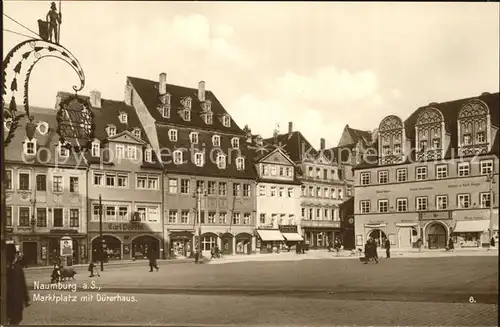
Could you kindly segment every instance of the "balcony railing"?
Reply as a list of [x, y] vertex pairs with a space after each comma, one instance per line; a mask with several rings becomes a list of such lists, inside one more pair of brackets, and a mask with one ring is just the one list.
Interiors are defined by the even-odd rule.
[[382, 165], [395, 164], [404, 162], [403, 161], [403, 154], [389, 154], [385, 155], [383, 154], [379, 159], [379, 164]]
[[340, 228], [340, 221], [324, 220], [314, 220], [302, 219], [301, 222], [301, 227], [316, 227], [335, 228]]
[[437, 160], [442, 159], [442, 149], [425, 149], [427, 150], [422, 150], [418, 152], [417, 151], [416, 157], [417, 155], [417, 160], [421, 161], [432, 160]]
[[487, 153], [489, 149], [489, 144], [485, 143], [484, 143], [479, 144], [463, 145], [459, 148], [459, 155], [462, 156], [472, 155], [479, 154]]

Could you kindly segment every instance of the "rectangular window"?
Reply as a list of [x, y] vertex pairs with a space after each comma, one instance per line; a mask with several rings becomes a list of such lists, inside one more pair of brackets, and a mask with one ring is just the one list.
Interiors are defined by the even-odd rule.
[[63, 209], [61, 208], [54, 208], [53, 211], [53, 226], [56, 227], [63, 227]]
[[100, 210], [99, 211], [100, 206], [98, 204], [94, 204], [93, 207], [92, 221], [93, 220], [99, 220]]
[[19, 207], [18, 214], [19, 227], [20, 226], [25, 227], [29, 227], [30, 225], [30, 208], [28, 207]]
[[307, 190], [305, 186], [303, 184], [301, 187], [301, 196], [307, 196]]
[[63, 190], [63, 177], [61, 176], [53, 176], [53, 192], [62, 192]]
[[152, 190], [159, 189], [159, 177], [157, 176], [148, 176], [148, 189], [154, 189]]
[[260, 216], [259, 223], [262, 224], [266, 224], [266, 214], [260, 214]]
[[324, 188], [323, 193], [325, 198], [329, 198], [330, 195], [329, 188]]
[[305, 208], [301, 208], [301, 219], [305, 219], [306, 217], [306, 210]]
[[70, 192], [73, 193], [78, 193], [79, 191], [79, 179], [78, 177], [70, 176]]
[[331, 198], [334, 199], [336, 198], [336, 190], [335, 188], [331, 188], [330, 195]]
[[277, 193], [276, 188], [276, 186], [271, 186], [270, 196], [273, 197], [275, 197]]
[[294, 196], [294, 190], [291, 186], [291, 188], [288, 188], [288, 197], [291, 198]]
[[118, 219], [122, 221], [127, 221], [128, 219], [128, 207], [126, 206], [119, 206], [118, 209]]
[[105, 176], [101, 173], [98, 173], [94, 172], [94, 179], [93, 184], [96, 185], [103, 185], [103, 176]]
[[13, 222], [12, 221], [12, 207], [6, 207], [6, 226], [12, 226]]
[[314, 187], [313, 186], [309, 186], [309, 195], [310, 197], [314, 196]]
[[324, 209], [324, 216], [325, 220], [328, 220], [329, 214], [329, 209]]
[[79, 227], [79, 209], [70, 209], [70, 227]]
[[235, 225], [236, 225], [240, 224], [240, 220], [241, 216], [240, 213], [234, 213], [233, 215], [233, 219], [232, 223]]
[[389, 201], [387, 200], [378, 200], [378, 211], [382, 213], [384, 213], [388, 212]]
[[442, 179], [447, 177], [448, 175], [448, 166], [446, 165], [437, 165], [436, 168], [436, 178], [438, 179]]
[[36, 208], [36, 226], [39, 227], [47, 227], [47, 209], [45, 208]]
[[295, 225], [295, 216], [292, 214], [290, 214], [288, 220], [288, 224], [291, 225]]
[[226, 223], [227, 225], [227, 213], [225, 212], [220, 212], [219, 215], [219, 224], [225, 225]]
[[181, 194], [189, 194], [190, 192], [190, 181], [187, 179], [181, 179]]
[[259, 196], [266, 196], [266, 186], [262, 185], [260, 185], [259, 188]]
[[135, 160], [137, 159], [137, 150], [135, 146], [128, 146], [127, 149], [127, 153], [128, 159]]
[[146, 207], [136, 207], [136, 211], [138, 214], [140, 221], [146, 221], [146, 214], [147, 210]]
[[490, 208], [491, 206], [491, 197], [490, 193], [480, 193], [480, 202], [481, 208]]
[[226, 196], [227, 194], [227, 183], [225, 182], [219, 182], [219, 196]]
[[243, 184], [243, 196], [248, 197], [250, 197], [251, 192], [250, 191], [250, 184]]
[[208, 181], [208, 195], [216, 195], [216, 182], [214, 181]]
[[12, 170], [6, 170], [5, 173], [6, 182], [5, 184], [7, 189], [9, 190], [13, 188], [12, 181]]
[[462, 163], [458, 163], [458, 176], [461, 177], [469, 176], [470, 174], [470, 163], [468, 162], [460, 162]]
[[316, 187], [316, 197], [321, 197], [321, 187]]
[[364, 200], [360, 201], [360, 207], [361, 213], [369, 213], [370, 211], [370, 201], [368, 200]]
[[416, 207], [417, 211], [423, 211], [427, 210], [428, 200], [427, 202], [427, 197], [416, 197]]
[[436, 196], [436, 206], [437, 210], [446, 210], [448, 207], [448, 196], [446, 195], [438, 195], [440, 196]]
[[493, 161], [491, 160], [482, 160], [484, 161], [480, 161], [480, 167], [481, 175], [487, 175], [492, 173], [493, 169]]
[[308, 211], [309, 215], [308, 217], [311, 221], [314, 217], [314, 210], [311, 208], [309, 208], [309, 213]]
[[216, 213], [214, 212], [209, 212], [208, 215], [208, 223], [211, 224], [215, 224], [215, 217]]
[[171, 224], [176, 224], [177, 222], [177, 217], [178, 213], [177, 210], [170, 210], [169, 212], [168, 223]]
[[233, 196], [240, 196], [241, 194], [241, 184], [235, 183], [233, 183]]
[[158, 222], [160, 218], [160, 214], [159, 207], [155, 206], [150, 206], [152, 207], [148, 207], [147, 213], [148, 217], [147, 217], [149, 222]]
[[200, 192], [204, 193], [204, 189], [205, 189], [204, 185], [205, 185], [204, 181], [200, 180], [197, 180], [196, 183], [196, 191], [200, 191]]
[[38, 191], [45, 192], [47, 188], [47, 179], [45, 174], [40, 174], [36, 175], [36, 190]]
[[284, 197], [284, 187], [280, 187], [279, 190], [279, 197]]
[[243, 224], [246, 225], [250, 225], [251, 215], [250, 213], [245, 213], [243, 219]]
[[461, 208], [469, 208], [470, 206], [470, 194], [459, 194], [458, 197], [458, 207]]
[[408, 200], [405, 198], [401, 198], [396, 200], [397, 204], [397, 211], [400, 212], [404, 212], [408, 211]]
[[188, 224], [189, 218], [189, 211], [185, 210], [182, 210], [181, 213], [181, 224]]
[[120, 144], [117, 144], [116, 147], [116, 157], [117, 159], [121, 159], [125, 158], [125, 146]]
[[321, 209], [316, 209], [316, 219], [321, 220], [321, 216], [322, 212], [321, 214]]
[[20, 172], [19, 175], [19, 190], [30, 190], [30, 173], [26, 172]]
[[426, 180], [427, 178], [427, 167], [417, 167], [416, 170], [416, 179], [419, 180]]
[[486, 143], [486, 133], [484, 132], [478, 132], [476, 135], [477, 144], [478, 143]]
[[120, 187], [124, 188], [128, 187], [128, 175], [123, 175], [119, 174], [117, 177], [117, 186]]
[[285, 172], [284, 167], [280, 166], [279, 169], [279, 176], [285, 176]]
[[169, 181], [169, 193], [172, 194], [176, 194], [178, 191], [178, 181], [179, 180], [170, 178]]
[[407, 181], [407, 169], [397, 169], [397, 182], [403, 182]]
[[115, 206], [106, 206], [106, 220], [112, 221], [116, 220], [116, 210]]
[[147, 187], [147, 176], [136, 176], [136, 188], [141, 189], [146, 189]]
[[388, 171], [379, 171], [378, 174], [379, 183], [382, 184], [388, 183], [389, 180]]
[[276, 176], [277, 174], [277, 167], [273, 165], [271, 167], [271, 174], [272, 176]]
[[338, 197], [338, 199], [342, 200], [343, 198], [343, 193], [342, 189], [338, 189], [337, 191]]
[[360, 178], [361, 185], [369, 185], [370, 183], [370, 173], [366, 172], [365, 173], [361, 173], [361, 180]]
[[106, 173], [105, 183], [106, 183], [105, 185], [109, 187], [112, 187], [116, 186], [116, 175], [112, 174]]

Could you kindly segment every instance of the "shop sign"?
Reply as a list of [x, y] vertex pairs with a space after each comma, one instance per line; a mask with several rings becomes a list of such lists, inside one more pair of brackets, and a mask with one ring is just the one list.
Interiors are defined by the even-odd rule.
[[144, 228], [144, 224], [140, 223], [109, 223], [108, 225], [107, 223], [107, 228], [112, 231], [142, 231], [146, 228]]
[[451, 212], [452, 211], [437, 211], [433, 212], [423, 212], [419, 213], [419, 218], [422, 220], [431, 220], [448, 219], [452, 219]]
[[283, 233], [297, 233], [297, 226], [295, 225], [280, 225], [279, 228], [280, 232]]
[[378, 194], [389, 193], [391, 192], [388, 190], [380, 190], [375, 192]]
[[429, 186], [425, 187], [411, 188], [410, 187], [410, 192], [419, 191], [424, 191], [431, 190], [435, 189], [431, 186]]
[[73, 253], [73, 243], [71, 238], [69, 237], [63, 237], [60, 241], [60, 247], [61, 251], [60, 255], [63, 256], [68, 255], [72, 255]]
[[455, 188], [472, 187], [476, 187], [480, 186], [480, 183], [479, 183], [467, 182], [469, 183], [453, 184], [447, 186], [450, 188]]

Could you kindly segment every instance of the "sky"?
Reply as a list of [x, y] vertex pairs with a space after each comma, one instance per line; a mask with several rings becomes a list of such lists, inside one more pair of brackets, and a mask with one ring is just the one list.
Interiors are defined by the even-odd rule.
[[[215, 94], [240, 127], [248, 125], [254, 133], [270, 138], [277, 127], [282, 134], [287, 131], [289, 121], [317, 148], [321, 138], [325, 138], [327, 147], [336, 146], [346, 124], [353, 128], [373, 131], [385, 116], [395, 114], [404, 120], [419, 107], [431, 103], [476, 96], [484, 92], [499, 92], [499, 3], [434, 3], [382, 2], [364, 3], [322, 2], [122, 2], [62, 1], [61, 44], [77, 57], [85, 71], [86, 85], [81, 94], [88, 95], [91, 90], [100, 90], [104, 99], [123, 100], [126, 76], [158, 80], [159, 74], [165, 71], [168, 83], [196, 88], [200, 80], [206, 81], [206, 88]], [[79, 80], [73, 70], [63, 61], [44, 57], [33, 69], [29, 86], [31, 105], [54, 108], [56, 91], [69, 91]], [[51, 3], [47, 1], [3, 1], [3, 12], [37, 32], [37, 20], [45, 17]], [[4, 55], [25, 37], [3, 31]], [[25, 34], [30, 33], [4, 16], [4, 28]]]

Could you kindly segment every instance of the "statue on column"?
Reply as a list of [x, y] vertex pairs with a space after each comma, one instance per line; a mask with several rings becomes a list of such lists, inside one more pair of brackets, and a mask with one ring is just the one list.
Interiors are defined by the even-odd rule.
[[52, 37], [54, 34], [54, 42], [58, 44], [59, 44], [60, 30], [60, 25], [62, 22], [62, 16], [61, 12], [57, 12], [57, 10], [55, 2], [51, 3], [50, 11], [47, 13], [46, 20], [49, 24], [48, 29], [48, 33], [49, 41], [52, 41]]

